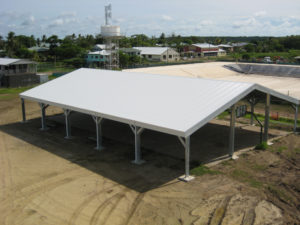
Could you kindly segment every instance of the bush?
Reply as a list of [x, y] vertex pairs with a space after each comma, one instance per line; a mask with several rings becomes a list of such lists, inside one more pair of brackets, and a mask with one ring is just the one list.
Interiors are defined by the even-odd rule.
[[263, 142], [261, 143], [257, 145], [256, 145], [255, 149], [260, 150], [265, 150], [269, 147], [268, 146], [267, 142]]

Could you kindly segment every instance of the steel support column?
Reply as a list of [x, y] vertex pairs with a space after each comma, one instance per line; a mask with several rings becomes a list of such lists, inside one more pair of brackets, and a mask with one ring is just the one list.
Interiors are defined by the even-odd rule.
[[266, 142], [268, 141], [268, 134], [269, 122], [270, 106], [270, 98], [271, 100], [270, 94], [266, 94], [265, 112], [264, 130], [263, 141]]
[[27, 122], [26, 119], [25, 103], [25, 100], [22, 98], [21, 98], [22, 112], [22, 121], [23, 123]]
[[248, 101], [251, 107], [251, 117], [250, 124], [253, 125], [254, 125], [254, 108], [255, 106], [258, 102], [257, 98], [256, 98], [253, 96], [249, 98]]
[[101, 124], [103, 120], [103, 118], [95, 116], [92, 116], [95, 122], [96, 126], [96, 133], [97, 147], [96, 145], [95, 149], [100, 151], [104, 149], [103, 145], [102, 144], [102, 128]]
[[229, 144], [229, 156], [232, 157], [233, 157], [234, 151], [235, 135], [235, 128], [236, 112], [236, 104], [234, 104], [231, 108], [231, 112], [230, 127]]
[[192, 175], [191, 177], [189, 173], [190, 169], [190, 136], [186, 137], [184, 141], [182, 137], [178, 137], [183, 146], [184, 146], [185, 150], [185, 175], [184, 175], [180, 177], [179, 176], [179, 180], [187, 182], [193, 180], [194, 178]]
[[65, 120], [66, 134], [65, 139], [70, 139], [72, 138], [71, 133], [71, 129], [70, 118], [71, 110], [65, 109], [64, 110]]
[[39, 103], [39, 105], [41, 109], [41, 123], [42, 127], [39, 129], [43, 131], [50, 129], [46, 126], [45, 116], [46, 118], [46, 112], [45, 114], [46, 108], [50, 105], [47, 105], [43, 103]]
[[299, 106], [297, 105], [293, 105], [294, 111], [295, 109], [294, 123], [294, 130], [293, 128], [295, 134], [297, 131], [297, 126], [298, 114], [298, 110]]
[[141, 128], [136, 126], [130, 125], [130, 127], [134, 134], [135, 138], [135, 160], [132, 161], [132, 163], [139, 165], [143, 164], [145, 161], [141, 159], [141, 154], [140, 137], [141, 135], [144, 130], [144, 128]]

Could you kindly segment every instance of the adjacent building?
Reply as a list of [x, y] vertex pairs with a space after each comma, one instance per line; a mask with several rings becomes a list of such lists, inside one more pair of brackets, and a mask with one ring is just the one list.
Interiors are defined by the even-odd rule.
[[184, 47], [183, 50], [182, 56], [184, 57], [193, 58], [199, 57], [216, 56], [222, 56], [226, 55], [226, 51], [221, 50], [221, 52], [219, 47], [215, 45], [207, 43], [197, 43], [199, 44], [195, 44], [189, 45]]
[[93, 51], [89, 52], [86, 56], [86, 61], [89, 67], [91, 65], [95, 65], [99, 66], [103, 64], [109, 60], [109, 55], [110, 55], [108, 51], [104, 50], [99, 50], [101, 51]]
[[218, 45], [219, 49], [225, 50], [227, 53], [233, 52], [234, 49], [232, 45], [226, 44], [220, 44], [222, 45]]
[[130, 56], [141, 56], [141, 50], [133, 48], [120, 48], [120, 51]]
[[35, 62], [24, 59], [2, 58], [0, 58], [0, 87], [16, 87], [32, 85], [32, 84], [39, 83], [39, 78], [36, 74], [37, 70], [37, 63]]
[[94, 46], [92, 50], [93, 52], [97, 51], [101, 51], [106, 49], [105, 46], [105, 44], [98, 44], [94, 45]]
[[140, 51], [140, 56], [150, 61], [156, 61], [169, 62], [176, 61], [180, 60], [180, 56], [178, 52], [171, 48], [167, 47], [134, 47], [134, 49], [136, 49]]

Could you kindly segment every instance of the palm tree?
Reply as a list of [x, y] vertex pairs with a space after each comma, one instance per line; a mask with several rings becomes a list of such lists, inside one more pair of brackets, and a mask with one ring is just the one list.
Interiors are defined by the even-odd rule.
[[15, 44], [15, 33], [13, 32], [9, 32], [7, 38], [6, 46], [6, 50], [8, 54], [9, 58], [10, 57], [13, 55]]

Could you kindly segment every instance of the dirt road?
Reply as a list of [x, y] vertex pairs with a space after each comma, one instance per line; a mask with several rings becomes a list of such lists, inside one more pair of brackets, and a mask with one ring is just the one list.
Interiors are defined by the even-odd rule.
[[[270, 163], [270, 174], [257, 170], [257, 177], [265, 175], [279, 177], [276, 181], [287, 174], [291, 179], [284, 181], [287, 188], [291, 188], [287, 195], [291, 200], [284, 201], [272, 194], [276, 188], [271, 193], [267, 188], [254, 186], [236, 176], [231, 176], [234, 168], [244, 170], [239, 160], [216, 166], [210, 169], [219, 172], [205, 174], [188, 183], [181, 182], [176, 179], [183, 173], [184, 163], [183, 149], [176, 147], [176, 138], [168, 137], [156, 140], [157, 134], [146, 133], [143, 140], [148, 144], [143, 147], [143, 158], [148, 162], [138, 167], [130, 163], [134, 156], [133, 145], [125, 140], [131, 132], [123, 133], [115, 134], [107, 129], [108, 135], [104, 140], [105, 149], [102, 153], [94, 150], [95, 143], [87, 137], [95, 135], [92, 131], [76, 128], [72, 130], [73, 140], [64, 139], [64, 125], [47, 120], [51, 128], [45, 132], [40, 132], [40, 112], [37, 103], [27, 102], [26, 107], [29, 122], [24, 124], [19, 122], [21, 118], [20, 103], [17, 97], [0, 99], [0, 224], [7, 225], [45, 224], [50, 225], [93, 225], [100, 224], [117, 225], [168, 224], [172, 225], [181, 224], [277, 224], [300, 223], [299, 212], [299, 185], [290, 185], [300, 173], [297, 165], [299, 154], [293, 155], [296, 165], [283, 163], [274, 165], [278, 169], [273, 171]], [[227, 127], [221, 124], [208, 126], [193, 137], [194, 146], [192, 151], [214, 152], [214, 148], [226, 149], [227, 133], [216, 143], [212, 144], [208, 141], [215, 136], [223, 136], [221, 131]], [[259, 133], [238, 129], [237, 135], [244, 135], [244, 140], [249, 139], [248, 145], [254, 145]], [[290, 136], [291, 140], [287, 140], [288, 149], [300, 149], [299, 136]], [[242, 162], [260, 159], [260, 164], [265, 164], [258, 151], [241, 158]], [[192, 163], [192, 169], [199, 163], [201, 153], [192, 153], [192, 159], [197, 158]], [[47, 115], [61, 113], [60, 109], [48, 107]], [[279, 154], [269, 151], [268, 161], [271, 156], [277, 157], [274, 163], [281, 159]], [[237, 147], [243, 148], [245, 144], [241, 140]], [[280, 170], [284, 167], [290, 167], [290, 169]], [[206, 132], [206, 136], [199, 139]], [[283, 144], [279, 142], [273, 146]], [[255, 141], [250, 142], [254, 136]]]

